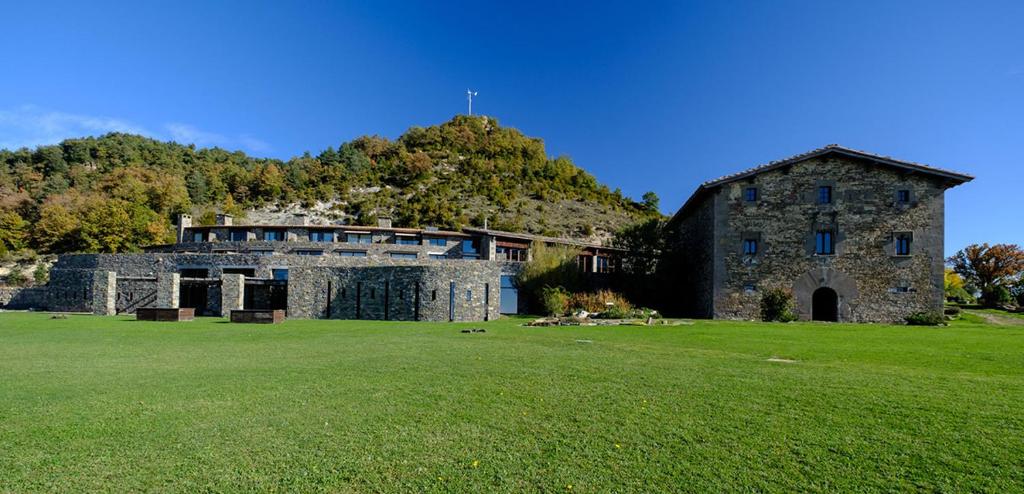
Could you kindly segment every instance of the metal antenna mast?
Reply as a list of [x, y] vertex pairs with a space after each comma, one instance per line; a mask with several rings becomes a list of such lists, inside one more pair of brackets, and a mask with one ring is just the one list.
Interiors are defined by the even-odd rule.
[[474, 91], [467, 89], [468, 109], [468, 115], [472, 116], [472, 107], [473, 97], [479, 94], [475, 91]]

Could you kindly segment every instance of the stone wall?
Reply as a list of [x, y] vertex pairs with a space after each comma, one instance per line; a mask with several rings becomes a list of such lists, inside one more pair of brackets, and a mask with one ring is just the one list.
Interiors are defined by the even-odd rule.
[[691, 214], [681, 217], [678, 222], [671, 223], [668, 228], [672, 250], [676, 255], [670, 257], [665, 268], [671, 273], [669, 284], [665, 289], [672, 293], [668, 297], [669, 312], [692, 317], [711, 318], [714, 313], [713, 299], [714, 287], [713, 281], [714, 241], [714, 198], [700, 202], [692, 211]]
[[47, 291], [45, 287], [0, 287], [0, 309], [11, 310], [24, 310], [45, 308], [47, 303]]
[[157, 288], [156, 284], [157, 280], [155, 277], [131, 277], [121, 276], [119, 272], [116, 281], [116, 309], [117, 313], [134, 314], [138, 308], [157, 307]]
[[[944, 184], [938, 179], [922, 174], [910, 174], [886, 167], [835, 156], [823, 156], [715, 188], [706, 200], [714, 209], [714, 316], [719, 318], [758, 319], [760, 294], [766, 288], [779, 287], [793, 290], [801, 319], [810, 319], [812, 293], [822, 286], [838, 292], [840, 320], [862, 322], [902, 322], [907, 315], [917, 312], [941, 309], [943, 297]], [[814, 233], [825, 228], [836, 231], [835, 255], [815, 255]], [[911, 256], [895, 256], [894, 234], [908, 232], [912, 237]], [[817, 188], [822, 184], [833, 186], [832, 204], [817, 204]], [[743, 254], [743, 239], [758, 239], [757, 255]], [[896, 202], [896, 192], [902, 189], [911, 191], [911, 202], [903, 204]], [[759, 198], [751, 203], [744, 198], [744, 189], [756, 186]]]
[[[120, 285], [116, 291], [117, 308], [123, 311], [133, 301], [136, 307], [158, 306], [157, 279], [171, 279], [184, 269], [204, 269], [209, 283], [206, 311], [216, 314], [243, 307], [245, 282], [243, 275], [225, 273], [226, 269], [250, 269], [256, 279], [273, 279], [276, 271], [287, 270], [288, 317], [411, 320], [483, 320], [498, 317], [500, 298], [500, 273], [516, 273], [518, 263], [476, 260], [451, 260], [371, 258], [344, 257], [335, 255], [314, 256], [290, 255], [163, 253], [62, 255], [52, 269], [55, 293], [82, 290], [83, 299], [74, 304], [63, 304], [64, 310], [92, 311], [92, 278], [95, 272], [116, 271]], [[138, 304], [137, 294], [144, 291], [153, 295], [145, 304]], [[455, 291], [455, 306], [452, 314], [450, 304], [453, 282]]]
[[362, 267], [337, 267], [326, 269], [304, 268], [291, 269], [288, 296], [289, 317], [314, 318], [444, 321], [477, 321], [498, 318], [501, 264], [484, 261], [464, 261], [456, 263], [435, 263], [428, 265], [370, 266]]
[[93, 283], [94, 271], [77, 269], [52, 269], [47, 287], [46, 302], [47, 309], [58, 312], [93, 312]]

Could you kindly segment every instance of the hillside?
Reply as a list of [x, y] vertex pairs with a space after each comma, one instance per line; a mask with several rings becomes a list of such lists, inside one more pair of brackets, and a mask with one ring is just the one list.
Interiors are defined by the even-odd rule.
[[411, 128], [396, 140], [367, 135], [311, 156], [310, 152], [286, 161], [247, 156], [243, 153], [156, 140], [140, 136], [115, 133], [66, 141], [34, 149], [0, 150], [0, 254], [31, 249], [41, 253], [134, 251], [143, 245], [170, 241], [174, 214], [190, 211], [200, 223], [210, 222], [217, 211], [233, 213], [240, 223], [271, 220], [302, 211], [318, 222], [373, 224], [380, 215], [392, 217], [396, 226], [457, 228], [468, 225], [481, 226], [487, 219], [490, 228], [600, 241], [624, 226], [656, 213], [653, 207], [629, 199], [603, 185], [566, 157], [548, 157], [541, 139], [529, 137], [488, 117], [457, 116], [443, 125]]

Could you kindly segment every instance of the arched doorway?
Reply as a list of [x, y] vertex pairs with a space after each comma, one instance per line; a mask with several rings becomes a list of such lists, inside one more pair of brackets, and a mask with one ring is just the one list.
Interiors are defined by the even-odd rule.
[[812, 320], [819, 321], [838, 321], [838, 296], [835, 290], [827, 287], [821, 287], [813, 292], [812, 301]]

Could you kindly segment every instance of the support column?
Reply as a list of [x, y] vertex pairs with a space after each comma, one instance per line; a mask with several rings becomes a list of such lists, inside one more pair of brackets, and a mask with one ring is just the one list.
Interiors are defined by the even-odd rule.
[[235, 310], [240, 310], [244, 308], [244, 290], [245, 276], [241, 274], [223, 274], [221, 277], [221, 293], [222, 297], [221, 310], [222, 317], [226, 317], [230, 315], [230, 311]]
[[180, 296], [180, 275], [177, 273], [160, 273], [157, 277], [157, 289], [156, 308], [179, 308]]
[[98, 271], [94, 273], [92, 283], [92, 308], [95, 315], [116, 315], [116, 272], [110, 271]]

